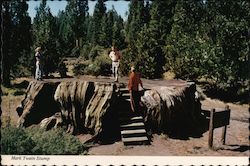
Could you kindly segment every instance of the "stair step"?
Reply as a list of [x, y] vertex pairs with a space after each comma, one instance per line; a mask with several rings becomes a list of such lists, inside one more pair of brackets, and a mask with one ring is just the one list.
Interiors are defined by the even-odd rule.
[[139, 129], [135, 130], [125, 130], [121, 131], [122, 136], [123, 135], [127, 135], [138, 134], [146, 134], [146, 130], [144, 129]]
[[143, 120], [142, 116], [133, 116], [131, 117], [120, 117], [120, 120]]
[[120, 88], [119, 91], [123, 93], [129, 93], [129, 90], [126, 88]]
[[122, 140], [124, 143], [124, 145], [138, 145], [149, 144], [149, 141], [147, 137], [145, 136], [141, 137], [136, 137], [126, 138], [122, 138]]
[[125, 124], [120, 126], [123, 130], [128, 129], [134, 130], [139, 129], [144, 129], [145, 127], [144, 128], [144, 123], [140, 122], [134, 122], [136, 123]]
[[128, 93], [123, 93], [122, 96], [124, 98], [130, 98], [130, 94]]
[[132, 100], [129, 98], [124, 100], [126, 100], [126, 101], [130, 102]]
[[134, 116], [130, 117], [132, 116], [128, 117], [127, 116], [125, 117], [126, 116], [122, 117], [119, 119], [121, 124], [130, 123], [140, 122], [144, 122], [143, 118], [141, 116], [137, 117], [132, 117]]

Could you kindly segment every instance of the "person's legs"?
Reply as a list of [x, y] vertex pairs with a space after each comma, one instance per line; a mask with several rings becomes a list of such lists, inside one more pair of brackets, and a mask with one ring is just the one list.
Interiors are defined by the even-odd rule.
[[116, 64], [115, 69], [115, 81], [118, 81], [118, 64]]
[[132, 96], [134, 101], [134, 105], [135, 113], [139, 113], [140, 111], [140, 105], [139, 104], [140, 100], [140, 96], [139, 91], [132, 91]]
[[35, 79], [40, 80], [41, 78], [41, 68], [39, 63], [36, 63], [36, 70], [35, 75]]
[[38, 71], [39, 73], [38, 69], [39, 71], [38, 67], [39, 69], [38, 64], [36, 64], [35, 77], [35, 79], [38, 79]]
[[115, 78], [115, 62], [112, 62], [112, 70], [113, 78]]

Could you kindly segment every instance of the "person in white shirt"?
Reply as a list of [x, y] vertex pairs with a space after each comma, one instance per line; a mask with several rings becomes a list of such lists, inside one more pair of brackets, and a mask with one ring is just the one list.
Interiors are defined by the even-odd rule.
[[36, 67], [35, 78], [37, 80], [42, 80], [43, 71], [42, 66], [42, 57], [43, 59], [41, 52], [41, 47], [37, 47], [35, 50], [36, 54], [35, 52], [36, 63]]
[[113, 47], [112, 45], [111, 49], [111, 53], [110, 51], [109, 56], [112, 61], [112, 71], [115, 82], [118, 82], [118, 71], [121, 55], [121, 54], [114, 45]]

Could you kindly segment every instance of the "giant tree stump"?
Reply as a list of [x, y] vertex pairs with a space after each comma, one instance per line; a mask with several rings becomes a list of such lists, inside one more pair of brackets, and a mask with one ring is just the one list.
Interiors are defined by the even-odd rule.
[[[29, 85], [24, 99], [21, 103], [21, 108], [17, 109], [20, 117], [18, 121], [18, 127], [27, 127], [33, 124], [38, 124], [47, 129], [60, 126], [64, 127], [66, 131], [73, 134], [84, 133], [89, 133], [93, 135], [93, 139], [97, 140], [103, 138], [113, 140], [119, 138], [119, 124], [117, 111], [125, 106], [119, 105], [118, 98], [119, 87], [127, 86], [127, 78], [122, 78], [119, 85], [107, 80], [89, 79], [65, 79], [59, 80], [35, 81], [31, 81]], [[199, 122], [201, 114], [201, 109], [199, 99], [195, 97], [196, 89], [195, 84], [179, 80], [161, 81], [143, 80], [144, 86], [148, 89], [141, 98], [144, 105], [143, 113], [144, 119], [148, 129], [158, 133], [165, 133], [189, 131], [190, 129], [194, 130], [199, 127]]]
[[166, 85], [152, 86], [150, 90], [146, 91], [142, 97], [141, 96], [142, 101], [146, 107], [144, 111], [144, 117], [147, 124], [148, 128], [152, 129], [154, 132], [159, 133], [173, 134], [182, 135], [193, 132], [199, 123], [202, 117], [201, 112], [201, 105], [198, 96], [195, 96], [196, 91], [196, 87], [194, 83], [186, 82], [182, 82], [180, 85], [180, 82], [172, 83], [168, 85], [166, 81]]

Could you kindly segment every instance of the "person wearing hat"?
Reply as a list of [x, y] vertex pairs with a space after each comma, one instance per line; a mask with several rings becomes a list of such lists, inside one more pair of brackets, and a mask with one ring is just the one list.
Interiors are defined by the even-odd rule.
[[129, 76], [128, 87], [128, 88], [130, 95], [130, 100], [131, 110], [136, 113], [138, 113], [140, 108], [140, 98], [139, 85], [141, 86], [143, 90], [144, 90], [142, 82], [140, 78], [140, 74], [136, 72], [135, 67], [136, 66], [131, 66], [131, 72]]
[[36, 64], [35, 79], [38, 80], [42, 80], [42, 73], [43, 75], [42, 70], [42, 60], [41, 47], [37, 47], [35, 50], [36, 54], [35, 52]]
[[118, 71], [121, 55], [121, 54], [114, 45], [113, 47], [112, 45], [111, 49], [111, 53], [110, 51], [109, 56], [112, 61], [112, 71], [115, 82], [118, 82]]

